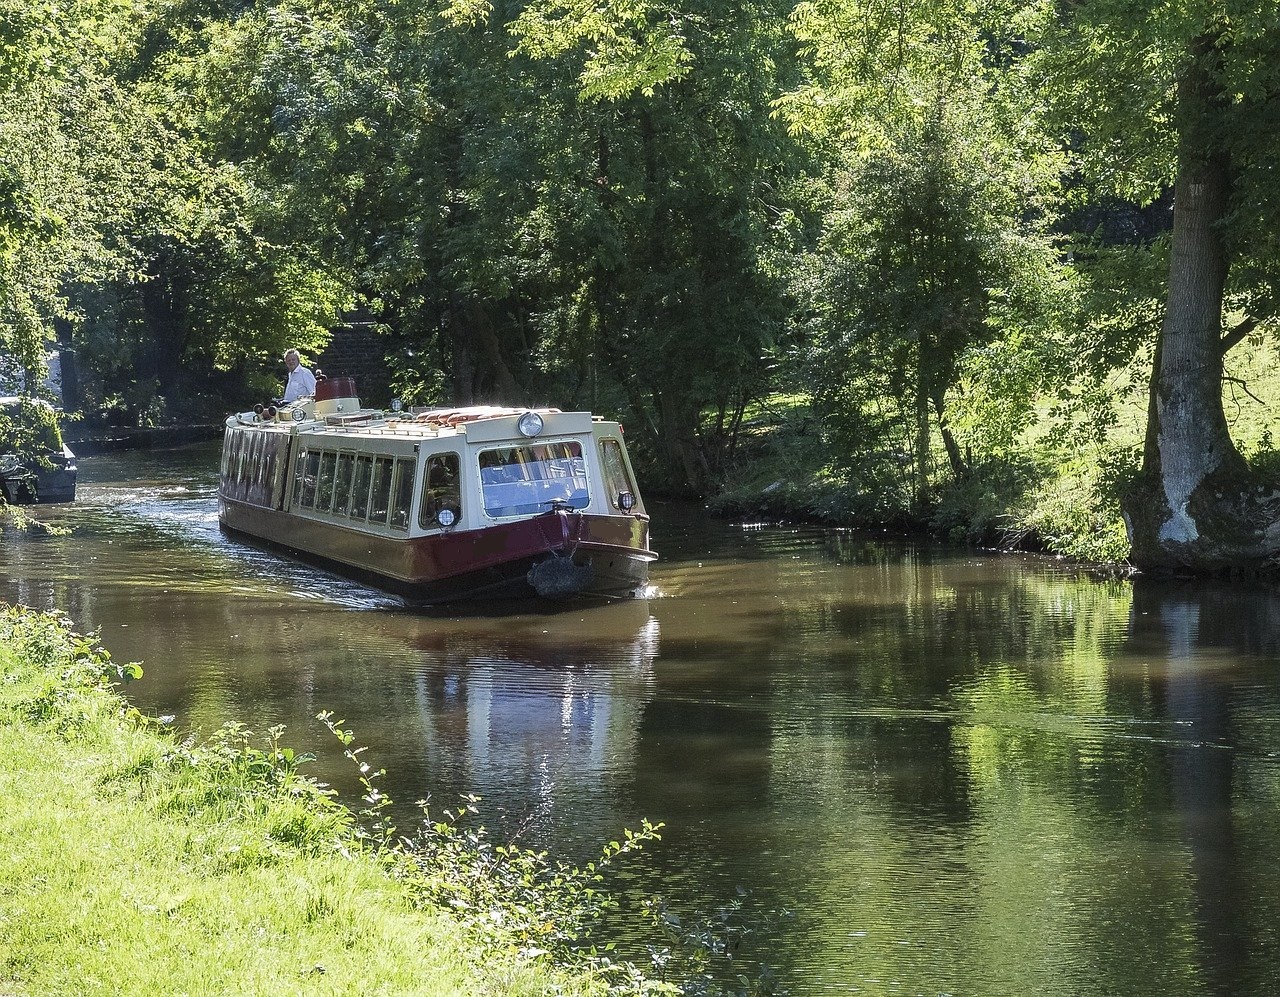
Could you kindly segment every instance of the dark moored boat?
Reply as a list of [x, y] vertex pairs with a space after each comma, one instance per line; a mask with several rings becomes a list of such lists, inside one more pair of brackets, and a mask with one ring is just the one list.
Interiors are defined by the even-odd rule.
[[618, 424], [581, 412], [493, 407], [438, 408], [393, 412], [362, 408], [351, 378], [334, 377], [319, 381], [313, 398], [227, 418], [219, 490], [219, 518], [224, 527], [272, 543], [425, 602], [502, 597], [634, 596], [643, 593], [654, 552], [649, 549], [649, 525]]
[[0, 397], [0, 415], [12, 422], [32, 421], [36, 426], [43, 425], [45, 430], [36, 434], [45, 439], [35, 454], [22, 455], [8, 451], [5, 440], [0, 439], [0, 497], [4, 502], [16, 504], [73, 502], [75, 498], [78, 471], [76, 456], [62, 441], [55, 427], [57, 417], [52, 406], [43, 400], [10, 396]]

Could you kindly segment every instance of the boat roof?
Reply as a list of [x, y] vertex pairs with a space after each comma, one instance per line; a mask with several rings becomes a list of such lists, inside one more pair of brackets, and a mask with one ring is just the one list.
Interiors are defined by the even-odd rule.
[[536, 408], [482, 405], [478, 406], [416, 408], [401, 412], [362, 408], [355, 411], [317, 414], [309, 402], [282, 407], [272, 419], [253, 412], [239, 413], [228, 418], [227, 425], [311, 434], [336, 434], [364, 437], [396, 437], [433, 438], [460, 436], [472, 443], [522, 438], [515, 427], [516, 421], [527, 413], [534, 412], [544, 419], [544, 429], [538, 436], [590, 432], [593, 423], [605, 423], [604, 419], [587, 412], [565, 412], [557, 408]]

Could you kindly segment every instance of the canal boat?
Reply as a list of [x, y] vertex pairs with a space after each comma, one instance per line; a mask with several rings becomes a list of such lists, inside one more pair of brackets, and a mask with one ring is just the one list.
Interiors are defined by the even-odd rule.
[[[55, 409], [45, 400], [16, 396], [2, 396], [0, 400], [0, 502], [12, 504], [62, 503], [75, 501], [78, 470], [76, 456], [62, 439]], [[21, 446], [17, 437], [26, 435], [36, 442]], [[10, 438], [5, 430], [11, 431], [16, 435]]]
[[649, 546], [649, 525], [619, 424], [584, 412], [487, 406], [386, 411], [362, 407], [351, 377], [331, 377], [318, 381], [313, 397], [234, 414], [226, 419], [218, 498], [222, 528], [261, 540], [426, 603], [509, 597], [633, 597], [645, 591], [649, 564], [657, 557]]

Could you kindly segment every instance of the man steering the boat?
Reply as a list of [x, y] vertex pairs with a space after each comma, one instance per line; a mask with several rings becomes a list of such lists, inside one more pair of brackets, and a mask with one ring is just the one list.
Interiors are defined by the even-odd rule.
[[299, 352], [295, 349], [289, 349], [284, 353], [283, 360], [288, 371], [288, 377], [283, 396], [283, 402], [287, 404], [296, 401], [301, 398], [315, 395], [316, 377], [310, 369], [301, 364]]

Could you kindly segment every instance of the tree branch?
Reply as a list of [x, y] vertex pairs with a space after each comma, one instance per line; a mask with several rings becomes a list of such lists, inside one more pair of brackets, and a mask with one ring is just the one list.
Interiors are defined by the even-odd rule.
[[1241, 342], [1259, 325], [1262, 320], [1254, 316], [1248, 316], [1220, 338], [1219, 343], [1220, 355], [1224, 356], [1228, 351]]
[[1247, 382], [1242, 379], [1236, 377], [1224, 375], [1223, 378], [1224, 383], [1229, 383], [1237, 385], [1247, 396], [1265, 407], [1268, 404], [1251, 392], [1247, 386]]

